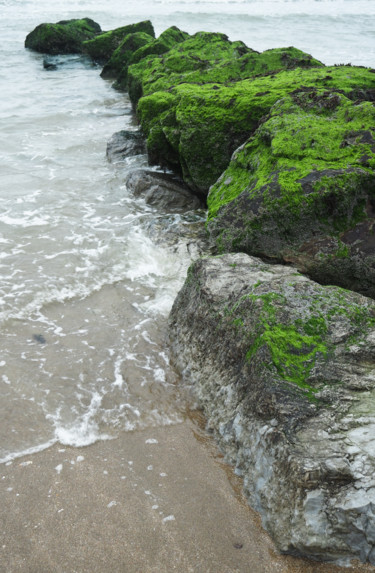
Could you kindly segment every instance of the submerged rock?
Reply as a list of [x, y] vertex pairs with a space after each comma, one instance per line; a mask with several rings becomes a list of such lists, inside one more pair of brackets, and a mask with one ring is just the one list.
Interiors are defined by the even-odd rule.
[[208, 199], [209, 211], [208, 227], [212, 239], [221, 251], [241, 251], [281, 262], [292, 263], [300, 270], [323, 284], [336, 284], [375, 297], [375, 245], [373, 231], [375, 220], [375, 108], [372, 102], [352, 101], [337, 91], [303, 87], [277, 102], [266, 119], [252, 137], [234, 154], [229, 166], [210, 191]]
[[123, 130], [113, 134], [107, 144], [106, 154], [108, 161], [113, 163], [121, 161], [127, 157], [142, 154], [146, 152], [146, 148], [144, 139], [142, 135], [139, 131], [129, 131]]
[[193, 261], [200, 257], [205, 256], [210, 252], [209, 244], [207, 238], [207, 234], [205, 230], [205, 214], [204, 210], [184, 211], [178, 210], [158, 214], [152, 219], [148, 218], [144, 220], [145, 230], [155, 244], [167, 245], [171, 251], [181, 256], [181, 260], [186, 260], [186, 257]]
[[100, 34], [101, 30], [100, 25], [87, 17], [82, 19], [74, 19], [65, 21], [61, 21], [55, 24], [47, 23], [40, 24], [31, 32], [27, 36], [25, 40], [25, 47], [43, 53], [54, 54], [52, 55], [60, 54], [81, 53], [84, 41], [91, 39]]
[[145, 169], [138, 169], [130, 172], [125, 181], [127, 188], [136, 196], [143, 196], [147, 204], [152, 205], [168, 212], [186, 212], [184, 211], [199, 209], [203, 207], [202, 201], [195, 195], [191, 191], [183, 182], [171, 174], [158, 172]]
[[58, 67], [57, 64], [46, 59], [43, 59], [43, 68], [50, 71], [54, 71], [57, 70]]
[[361, 295], [335, 287], [324, 287], [313, 282], [290, 267], [266, 264], [245, 254], [238, 253], [202, 259], [191, 266], [184, 286], [178, 295], [171, 312], [169, 322], [170, 342], [176, 365], [198, 401], [227, 458], [244, 478], [244, 489], [251, 503], [261, 514], [265, 528], [270, 532], [280, 551], [325, 560], [358, 558], [375, 564], [375, 433], [375, 302]]

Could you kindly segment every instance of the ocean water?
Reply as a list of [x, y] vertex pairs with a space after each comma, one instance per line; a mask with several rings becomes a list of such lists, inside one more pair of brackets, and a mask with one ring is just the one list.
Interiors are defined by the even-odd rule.
[[[43, 0], [1, 0], [0, 191], [0, 464], [21, 455], [38, 451], [56, 442], [80, 447], [101, 439], [114, 439], [121, 432], [163, 424], [178, 424], [184, 417], [184, 403], [165, 343], [166, 318], [193, 256], [187, 247], [189, 226], [203, 220], [201, 211], [183, 216], [161, 213], [132, 196], [124, 181], [129, 170], [148, 165], [144, 154], [113, 165], [106, 160], [106, 143], [116, 130], [138, 130], [127, 96], [112, 89], [111, 83], [100, 79], [100, 69], [84, 58], [73, 56], [59, 57], [56, 71], [43, 69], [43, 56], [24, 49], [24, 37], [39, 23], [86, 16], [93, 18], [106, 30], [144, 19], [152, 19], [157, 35], [172, 24], [191, 33], [201, 30], [225, 32], [232, 40], [240, 39], [255, 50], [294, 45], [328, 64], [345, 63], [375, 67], [375, 2], [371, 0], [280, 0], [178, 1], [62, 0], [58, 4]], [[180, 229], [181, 241], [174, 245], [149, 231], [159, 219], [167, 226]]]

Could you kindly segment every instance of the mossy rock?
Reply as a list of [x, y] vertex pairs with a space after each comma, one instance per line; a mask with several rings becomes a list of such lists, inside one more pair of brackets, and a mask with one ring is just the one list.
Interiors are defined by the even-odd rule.
[[[260, 513], [263, 525], [271, 535], [280, 551], [316, 559], [348, 562], [355, 557], [375, 564], [373, 549], [373, 510], [375, 499], [372, 483], [375, 468], [373, 450], [375, 389], [375, 301], [338, 287], [318, 285], [288, 265], [271, 265], [241, 252], [196, 260], [190, 268], [185, 283], [175, 299], [169, 319], [169, 340], [174, 363], [219, 443], [227, 462], [232, 464], [243, 479], [244, 491], [249, 501]], [[370, 524], [368, 528], [357, 524]]]
[[[350, 349], [354, 354], [356, 345], [366, 351], [366, 336], [375, 331], [375, 301], [371, 299], [338, 287], [320, 286], [290, 266], [269, 264], [243, 253], [231, 253], [197, 260], [189, 268], [186, 280], [174, 303], [169, 319], [173, 346], [179, 336], [182, 344], [182, 330], [190, 342], [204, 331], [204, 341], [197, 348], [200, 354], [205, 347], [208, 355], [216, 356], [216, 366], [224, 375], [247, 370], [243, 383], [243, 397], [261, 387], [265, 389], [269, 383], [277, 399], [271, 403], [267, 402], [267, 390], [258, 399], [264, 400], [263, 407], [255, 400], [247, 404], [263, 418], [283, 417], [286, 425], [298, 425], [299, 413], [304, 417], [312, 408], [328, 406], [326, 401], [319, 401], [328, 385], [339, 393], [342, 389], [331, 361], [346, 361]], [[286, 396], [295, 406], [293, 420], [289, 418], [290, 412], [283, 412]], [[348, 391], [354, 390], [354, 384], [348, 381]], [[375, 377], [370, 380], [375, 388]]]
[[87, 17], [82, 19], [74, 19], [66, 21], [61, 21], [55, 24], [49, 23], [44, 23], [39, 25], [31, 32], [27, 36], [25, 40], [25, 47], [35, 51], [54, 55], [58, 54], [81, 53], [82, 51], [83, 42], [95, 38], [101, 31], [100, 25]]
[[148, 95], [156, 91], [165, 90], [182, 83], [218, 83], [225, 84], [236, 81], [287, 69], [315, 67], [324, 67], [322, 63], [303, 52], [295, 48], [274, 49], [259, 53], [248, 48], [241, 42], [231, 42], [222, 34], [199, 33], [190, 39], [172, 49], [162, 58], [149, 59], [131, 67], [129, 75], [129, 94], [134, 105], [142, 95]]
[[137, 63], [148, 58], [149, 56], [156, 57], [166, 53], [177, 44], [186, 40], [190, 35], [182, 31], [178, 27], [173, 26], [166, 30], [156, 39], [143, 45], [138, 47], [129, 58], [124, 61], [122, 72], [118, 77], [115, 86], [118, 89], [126, 90], [128, 86], [128, 65]]
[[375, 298], [375, 108], [372, 102], [354, 102], [337, 91], [303, 87], [278, 101], [272, 108], [268, 118], [245, 144], [236, 151], [228, 167], [210, 191], [208, 198], [208, 227], [211, 237], [221, 252], [240, 251], [292, 264], [322, 284], [337, 284]]
[[120, 45], [129, 34], [140, 32], [147, 34], [150, 36], [155, 37], [154, 29], [151, 21], [147, 20], [136, 23], [127, 25], [98, 35], [95, 39], [84, 43], [84, 50], [92, 59], [99, 63], [105, 64], [111, 57], [113, 53]]
[[[370, 93], [375, 86], [375, 76], [367, 69], [348, 66], [327, 68], [296, 69], [226, 84], [210, 83], [201, 85], [191, 84], [180, 84], [166, 91], [156, 92], [139, 100], [137, 113], [144, 132], [149, 139], [148, 145], [152, 161], [167, 165], [173, 155], [172, 167], [178, 161], [185, 181], [195, 190], [207, 194], [209, 187], [213, 185], [228, 165], [232, 154], [236, 148], [247, 140], [277, 100], [304, 86], [308, 89], [319, 86], [327, 90], [336, 89], [350, 97], [356, 97], [361, 89], [363, 94]], [[133, 66], [128, 70], [130, 75]], [[168, 148], [168, 156], [164, 153]]]
[[139, 48], [151, 43], [154, 39], [151, 35], [144, 32], [135, 32], [137, 33], [128, 34], [118, 47], [112, 54], [109, 60], [105, 65], [101, 73], [101, 77], [105, 79], [116, 79], [120, 74], [126, 84], [127, 70], [130, 61], [133, 55]]
[[[157, 57], [157, 53], [152, 57], [145, 59], [145, 52], [143, 58], [138, 64], [132, 65], [129, 71], [129, 94], [134, 105], [142, 95], [148, 95], [156, 91], [164, 90], [181, 83], [199, 82], [204, 83], [200, 74], [209, 69], [216, 69], [237, 59], [245, 54], [256, 53], [246, 47], [243, 42], [230, 42], [225, 34], [218, 33], [199, 32], [191, 37], [185, 37], [181, 42], [170, 47], [163, 57]], [[134, 63], [140, 59], [139, 54], [135, 54]], [[191, 76], [191, 72], [197, 72], [197, 76]], [[236, 79], [241, 78], [237, 74]], [[208, 77], [207, 81], [211, 81]]]

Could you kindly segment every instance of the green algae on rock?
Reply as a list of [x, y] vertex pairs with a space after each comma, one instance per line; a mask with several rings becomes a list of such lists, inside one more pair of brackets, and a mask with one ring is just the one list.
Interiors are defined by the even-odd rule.
[[221, 251], [240, 251], [278, 261], [292, 263], [300, 270], [323, 284], [336, 284], [375, 297], [375, 261], [373, 231], [375, 208], [375, 108], [372, 102], [353, 102], [337, 91], [304, 87], [278, 101], [272, 108], [268, 117], [251, 138], [234, 154], [229, 166], [211, 189], [208, 198], [208, 228], [212, 239]]
[[31, 32], [27, 36], [25, 40], [25, 47], [40, 52], [55, 55], [59, 54], [82, 53], [83, 42], [94, 38], [101, 33], [100, 25], [88, 18], [82, 19], [74, 19], [65, 21], [61, 21], [55, 24], [47, 23], [40, 24]]
[[148, 95], [156, 91], [165, 90], [182, 83], [202, 84], [207, 83], [218, 83], [223, 84], [283, 70], [299, 67], [323, 67], [323, 64], [302, 51], [292, 48], [274, 49], [259, 53], [249, 48], [242, 42], [230, 42], [224, 34], [199, 32], [181, 44], [170, 49], [164, 57], [140, 62], [138, 66], [132, 66], [129, 72], [129, 94], [134, 104], [143, 95]]
[[126, 83], [128, 65], [131, 60], [134, 53], [140, 48], [151, 43], [154, 39], [151, 35], [144, 32], [135, 32], [127, 35], [123, 41], [120, 44], [117, 49], [115, 49], [107, 63], [105, 64], [101, 73], [101, 77], [108, 79], [116, 79], [121, 75], [123, 79], [121, 80]]
[[[232, 154], [237, 147], [248, 139], [258, 126], [260, 121], [278, 100], [303, 86], [309, 88], [320, 86], [327, 90], [335, 89], [350, 96], [359, 89], [369, 90], [375, 86], [375, 76], [366, 69], [347, 66], [338, 67], [302, 69], [283, 71], [266, 76], [232, 82], [227, 84], [211, 83], [200, 85], [185, 83], [142, 97], [138, 103], [137, 112], [142, 127], [148, 138], [148, 146], [152, 161], [163, 164], [180, 165], [184, 179], [193, 189], [207, 194], [209, 188], [228, 166]], [[164, 105], [168, 98], [168, 106]], [[130, 76], [132, 67], [128, 70]]]
[[113, 53], [120, 45], [125, 38], [130, 34], [141, 32], [153, 37], [155, 37], [154, 29], [152, 23], [148, 20], [120, 27], [110, 31], [102, 33], [94, 39], [84, 43], [84, 51], [94, 60], [103, 64], [107, 62], [111, 57]]
[[[134, 64], [142, 60], [149, 61], [149, 56], [156, 57], [169, 51], [174, 46], [189, 37], [187, 33], [182, 31], [174, 25], [163, 32], [158, 38], [137, 47], [129, 56], [122, 59], [120, 54], [113, 54], [113, 57], [117, 57], [118, 62], [117, 67], [118, 73], [115, 85], [116, 89], [120, 89], [124, 90], [128, 88], [128, 68], [130, 64]], [[134, 105], [136, 103], [132, 100]]]
[[[300, 274], [293, 267], [267, 264], [241, 252], [197, 260], [189, 269], [187, 278], [174, 303], [169, 319], [169, 337], [175, 364], [196, 398], [228, 461], [236, 466], [236, 472], [243, 477], [245, 490], [250, 502], [262, 515], [263, 523], [281, 551], [326, 560], [359, 558], [375, 564], [372, 533], [374, 525], [373, 506], [375, 500], [373, 455], [362, 449], [359, 436], [373, 431], [375, 419], [365, 404], [375, 393], [375, 302], [359, 294], [336, 287], [321, 286]], [[359, 529], [358, 523], [367, 524]]]
[[[129, 93], [134, 105], [142, 95], [148, 95], [156, 91], [165, 90], [180, 83], [202, 82], [199, 72], [203, 73], [208, 69], [214, 70], [225, 63], [228, 64], [237, 59], [242, 55], [248, 53], [256, 53], [245, 46], [243, 42], [230, 42], [226, 35], [218, 33], [199, 32], [190, 37], [186, 35], [179, 44], [170, 45], [163, 58], [156, 57], [141, 61], [138, 65], [132, 66], [129, 72]], [[198, 70], [198, 76], [190, 77], [190, 73]], [[218, 81], [219, 72], [216, 72], [216, 77], [214, 81]]]

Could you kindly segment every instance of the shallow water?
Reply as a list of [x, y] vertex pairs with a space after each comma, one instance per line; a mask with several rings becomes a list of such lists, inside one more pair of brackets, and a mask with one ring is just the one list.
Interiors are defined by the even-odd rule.
[[2, 117], [2, 191], [0, 217], [1, 267], [0, 299], [1, 345], [0, 378], [2, 385], [0, 459], [4, 461], [31, 448], [38, 449], [57, 440], [65, 444], [86, 445], [100, 438], [114, 437], [117, 432], [155, 424], [176, 423], [181, 419], [174, 383], [163, 341], [163, 326], [174, 296], [182, 281], [189, 259], [151, 241], [146, 231], [147, 223], [159, 215], [140, 200], [135, 200], [126, 189], [124, 179], [129, 169], [146, 165], [146, 156], [138, 156], [116, 165], [108, 163], [105, 156], [106, 142], [114, 131], [121, 129], [137, 130], [128, 100], [100, 79], [98, 69], [77, 57], [61, 58], [61, 66], [54, 72], [43, 72], [42, 57], [26, 52], [31, 86], [23, 99], [20, 93], [11, 117]]
[[[108, 138], [119, 129], [137, 130], [128, 99], [100, 78], [99, 69], [83, 58], [73, 56], [57, 58], [57, 70], [44, 70], [42, 56], [23, 49], [24, 36], [41, 22], [87, 16], [99, 22], [104, 30], [150, 17], [158, 34], [172, 24], [192, 33], [201, 29], [227, 33], [231, 39], [240, 39], [256, 50], [293, 45], [328, 63], [348, 63], [375, 66], [375, 4], [370, 0], [286, 1], [151, 1], [126, 2], [111, 0], [99, 4], [91, 0], [63, 0], [58, 5], [42, 0], [1, 0], [2, 97], [0, 103], [0, 326], [0, 462], [5, 462], [27, 451], [37, 451], [57, 441], [71, 445], [86, 445], [100, 439], [114, 438], [122, 431], [180, 422], [184, 414], [184, 402], [179, 393], [164, 341], [165, 322], [176, 293], [181, 286], [191, 258], [182, 238], [178, 248], [155, 238], [149, 229], [161, 215], [128, 192], [124, 182], [127, 170], [148, 164], [146, 156], [138, 156], [118, 164], [108, 164], [105, 154]], [[167, 228], [180, 225], [181, 217], [167, 217]], [[190, 218], [181, 219], [185, 227], [189, 224]]]

